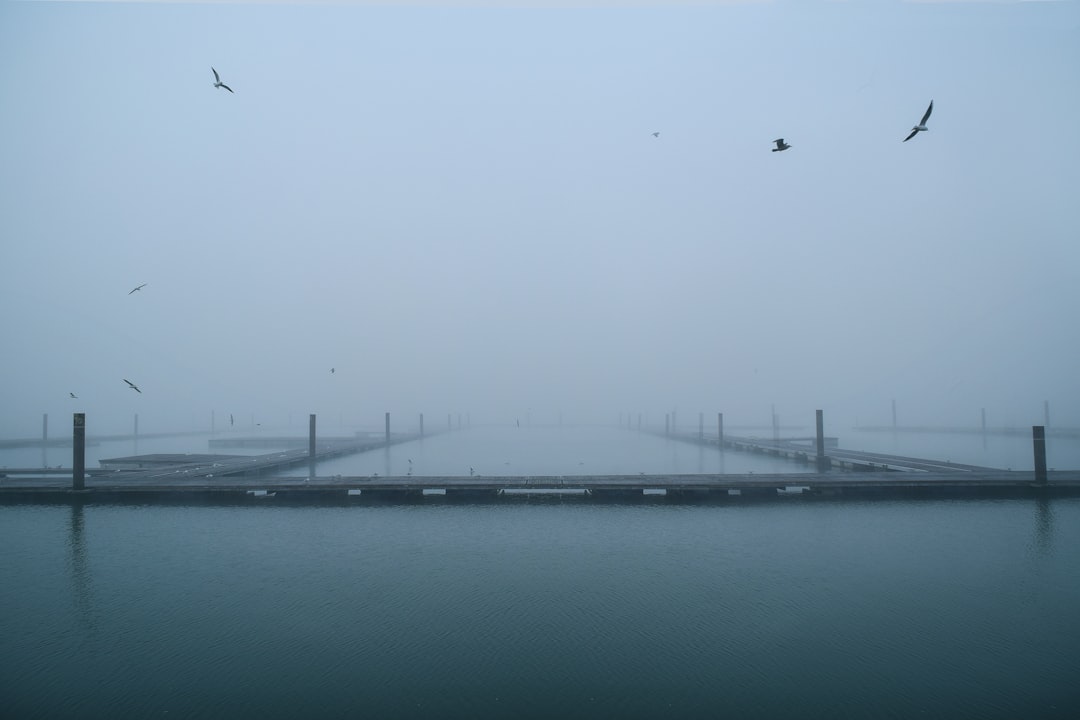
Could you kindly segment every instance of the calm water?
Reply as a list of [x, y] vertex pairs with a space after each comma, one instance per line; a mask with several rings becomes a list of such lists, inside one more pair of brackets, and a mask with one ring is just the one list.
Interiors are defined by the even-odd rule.
[[870, 718], [1073, 718], [1080, 709], [1080, 552], [1080, 500], [855, 503], [796, 501], [746, 506], [598, 505], [576, 502], [323, 508], [277, 507], [0, 506], [0, 691], [5, 717], [258, 718], [336, 717], [588, 718], [605, 717]]
[[[446, 433], [380, 450], [319, 463], [317, 473], [321, 475], [406, 475], [411, 469], [414, 475], [470, 475], [470, 468], [478, 475], [623, 475], [652, 474], [775, 473], [810, 472], [813, 467], [779, 459], [744, 453], [722, 452], [717, 449], [614, 427], [535, 426], [531, 427], [487, 426]], [[307, 468], [299, 467], [280, 474], [298, 476], [307, 475]]]

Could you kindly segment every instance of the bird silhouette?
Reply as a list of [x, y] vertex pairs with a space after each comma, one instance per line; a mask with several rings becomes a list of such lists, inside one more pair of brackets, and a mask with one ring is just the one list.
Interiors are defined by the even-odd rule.
[[132, 389], [136, 391], [141, 394], [141, 390], [133, 383], [130, 381], [126, 379], [122, 380]]
[[233, 93], [232, 89], [228, 86], [220, 81], [219, 73], [212, 67], [215, 79], [214, 86], [216, 88], [223, 88], [227, 90], [231, 93]]
[[660, 134], [660, 133], [658, 130], [657, 132], [653, 132], [652, 135], [654, 138], [658, 138]]
[[130, 291], [129, 290], [129, 295], [135, 293], [133, 292], [139, 291], [148, 284], [144, 283], [136, 287]]
[[70, 397], [74, 399], [78, 399], [77, 396], [73, 393], [69, 392]]
[[933, 109], [933, 101], [932, 99], [923, 117], [917, 126], [913, 127], [909, 135], [905, 138], [903, 142], [906, 142], [911, 139], [920, 132], [929, 130], [926, 124], [930, 116]]
[[790, 148], [792, 145], [785, 143], [784, 138], [779, 138], [773, 141], [777, 146], [771, 150], [774, 152], [783, 151]]

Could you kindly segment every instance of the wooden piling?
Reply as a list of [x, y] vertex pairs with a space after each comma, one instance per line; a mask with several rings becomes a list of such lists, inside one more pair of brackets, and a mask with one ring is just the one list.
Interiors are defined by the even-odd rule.
[[819, 408], [816, 412], [816, 462], [818, 471], [825, 471], [830, 469], [831, 464], [829, 458], [825, 456], [825, 447], [823, 417], [823, 411]]
[[85, 490], [85, 413], [75, 413], [73, 419], [73, 461], [72, 490], [77, 491]]
[[309, 414], [309, 457], [313, 462], [316, 454], [316, 414]]
[[1034, 460], [1035, 482], [1044, 485], [1048, 482], [1045, 441], [1045, 426], [1033, 426], [1032, 430], [1033, 440]]

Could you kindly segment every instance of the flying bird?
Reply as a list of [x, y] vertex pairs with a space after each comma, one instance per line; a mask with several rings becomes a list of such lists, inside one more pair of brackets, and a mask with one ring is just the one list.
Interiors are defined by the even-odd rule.
[[234, 419], [233, 414], [230, 413], [230, 426], [233, 426], [234, 424]]
[[658, 138], [660, 134], [660, 133], [658, 130], [657, 132], [653, 132], [652, 135], [653, 137]]
[[330, 370], [331, 374], [334, 374], [335, 372], [335, 368], [331, 368]]
[[73, 393], [69, 392], [70, 397], [74, 399], [78, 399], [77, 396]]
[[933, 107], [933, 100], [932, 100], [920, 122], [917, 126], [913, 127], [909, 135], [905, 138], [903, 142], [906, 142], [914, 137], [919, 132], [928, 130], [926, 124], [931, 114]]
[[792, 145], [785, 143], [784, 138], [780, 138], [773, 141], [777, 146], [771, 150], [774, 152], [783, 151], [789, 149]]
[[129, 290], [129, 295], [135, 293], [133, 292], [139, 291], [148, 284], [144, 283], [136, 287], [130, 291]]
[[126, 379], [122, 380], [132, 389], [141, 394], [141, 390], [133, 383], [130, 381]]
[[231, 93], [235, 92], [230, 89], [230, 87], [220, 81], [219, 73], [212, 67], [215, 79], [214, 88], [223, 88], [227, 90]]

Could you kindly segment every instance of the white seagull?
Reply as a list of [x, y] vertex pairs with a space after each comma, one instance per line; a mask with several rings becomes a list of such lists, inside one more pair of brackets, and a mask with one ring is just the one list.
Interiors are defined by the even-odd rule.
[[784, 138], [780, 138], [773, 141], [777, 146], [771, 150], [774, 152], [783, 151], [790, 148], [792, 145], [785, 143]]
[[231, 93], [233, 93], [230, 87], [221, 82], [218, 72], [212, 67], [215, 79], [214, 88], [223, 88], [227, 90]]
[[126, 379], [122, 380], [132, 389], [136, 391], [141, 394], [141, 390], [133, 383], [130, 381]]
[[905, 138], [903, 142], [906, 142], [912, 138], [921, 131], [927, 131], [926, 123], [931, 114], [933, 107], [933, 100], [932, 100], [920, 122], [917, 126], [913, 127], [909, 135]]
[[130, 291], [129, 290], [129, 295], [135, 293], [133, 292], [139, 291], [148, 284], [144, 283], [137, 287], [136, 287]]

